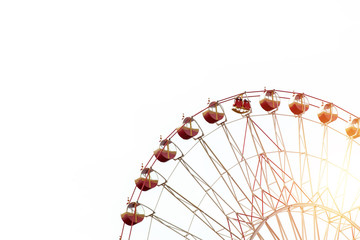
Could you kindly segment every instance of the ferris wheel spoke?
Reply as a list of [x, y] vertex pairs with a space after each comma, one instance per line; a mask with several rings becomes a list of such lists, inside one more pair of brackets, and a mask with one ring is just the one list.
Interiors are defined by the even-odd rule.
[[198, 237], [195, 235], [173, 224], [155, 215], [152, 215], [152, 218], [161, 224], [165, 226], [176, 233], [180, 235], [186, 239], [190, 239], [188, 238], [189, 236], [191, 237], [195, 240], [203, 240], [202, 238]]
[[[223, 205], [232, 210], [232, 213], [234, 213], [238, 214], [236, 210], [230, 205], [228, 203], [217, 191], [202, 178], [193, 169], [188, 165], [184, 159], [180, 159], [180, 161], [188, 172], [195, 180], [200, 186], [203, 190], [205, 194], [200, 203], [202, 202], [205, 197], [206, 196], [210, 197], [209, 198], [214, 204], [221, 212], [224, 216], [226, 218], [228, 218], [229, 213], [225, 213]], [[231, 219], [234, 220], [230, 222], [234, 229], [236, 229], [239, 233], [243, 234], [242, 226], [241, 226], [240, 222], [246, 223], [249, 228], [249, 224], [251, 221], [249, 217], [243, 214], [239, 215], [241, 216], [237, 216], [237, 219]], [[244, 213], [248, 210], [242, 209]], [[235, 225], [239, 224], [240, 229]]]
[[340, 236], [341, 230], [341, 220], [343, 219], [340, 218], [336, 229], [335, 238], [336, 239], [338, 240]]
[[279, 236], [278, 236], [271, 226], [266, 222], [265, 221], [265, 225], [273, 237], [274, 239], [279, 240], [280, 240]]
[[265, 154], [266, 151], [264, 147], [256, 130], [255, 124], [254, 120], [252, 120], [248, 115], [247, 119], [248, 123], [250, 122], [252, 124], [249, 124], [249, 133], [250, 132], [253, 143], [253, 145], [258, 156]]
[[[223, 205], [227, 207], [232, 210], [232, 212], [236, 213], [236, 210], [220, 195], [222, 194], [217, 193], [217, 191], [202, 178], [182, 159], [180, 159], [180, 161], [189, 173], [195, 180], [203, 190], [205, 194], [204, 195], [203, 200], [205, 196], [208, 196], [209, 198], [214, 204], [222, 213], [223, 215], [227, 217], [228, 213], [225, 213]], [[239, 221], [246, 222], [251, 222], [251, 221], [248, 215], [242, 214], [240, 217]], [[246, 212], [245, 208], [244, 210], [243, 208], [243, 212]], [[211, 192], [212, 194], [209, 193]]]
[[[247, 185], [250, 191], [253, 192], [262, 191], [261, 184], [263, 178], [267, 178], [265, 173], [263, 173], [263, 164], [261, 160], [262, 159], [259, 159], [255, 173], [254, 173], [252, 169], [249, 165], [247, 159], [245, 159], [230, 131], [225, 124], [224, 126], [223, 124], [223, 130], [227, 138], [228, 143], [231, 147], [236, 159], [237, 159], [238, 163], [237, 165], [239, 166], [242, 173], [245, 179]], [[260, 204], [264, 206], [263, 192], [261, 198], [261, 199], [255, 195], [252, 195], [252, 201], [253, 201], [255, 197], [261, 201]], [[246, 142], [245, 140], [246, 138], [246, 133], [245, 131], [244, 138], [244, 146]], [[258, 202], [256, 202], [257, 207], [260, 208], [260, 206]], [[263, 214], [263, 207], [261, 207], [262, 211], [262, 216]], [[242, 163], [245, 165], [243, 169]], [[238, 153], [241, 156], [237, 156]], [[255, 204], [252, 202], [252, 206], [253, 205]], [[268, 205], [267, 203], [264, 204]], [[261, 168], [261, 170], [258, 169]], [[274, 208], [274, 206], [271, 207]], [[247, 125], [246, 128], [247, 130]]]
[[[265, 159], [268, 164], [263, 167], [263, 164], [261, 168], [260, 181], [263, 177], [265, 180], [265, 187], [258, 181], [256, 182], [259, 184], [259, 188], [264, 191], [264, 187], [267, 189], [267, 193], [270, 193], [271, 191], [269, 187], [271, 185], [268, 181], [269, 177], [269, 173], [271, 173], [274, 181], [277, 185], [279, 189], [280, 193], [278, 198], [270, 198], [271, 200], [270, 202], [274, 208], [275, 205], [272, 199], [276, 199], [278, 204], [280, 197], [284, 204], [288, 204], [289, 199], [292, 198], [296, 203], [298, 198], [296, 198], [293, 194], [298, 191], [299, 187], [297, 186], [294, 188], [294, 183], [292, 180], [291, 183], [290, 189], [284, 184], [291, 181], [285, 181], [277, 172], [275, 167], [271, 166], [270, 162], [275, 165], [277, 169], [281, 170], [282, 175], [287, 177], [291, 180], [293, 179], [288, 175], [279, 167], [274, 164], [266, 155], [265, 150], [262, 144], [259, 136], [256, 131], [256, 128], [250, 126], [249, 129], [250, 129], [253, 142], [260, 159], [259, 164], [261, 159], [265, 157]], [[258, 164], [257, 170], [255, 174], [255, 179], [259, 178], [257, 174], [259, 168]], [[263, 150], [261, 154], [259, 154], [259, 148]], [[263, 132], [268, 138], [268, 135]], [[251, 121], [253, 124], [254, 122], [252, 119]], [[258, 125], [255, 126], [259, 129]], [[276, 145], [279, 150], [280, 148]], [[254, 190], [255, 188], [251, 189]]]
[[[298, 120], [299, 130], [299, 136], [301, 140], [303, 150], [300, 147], [299, 152], [304, 152], [303, 169], [302, 177], [301, 180], [302, 184], [307, 184], [307, 182], [310, 186], [310, 192], [312, 197], [314, 194], [314, 190], [313, 183], [312, 181], [310, 168], [308, 151], [306, 138], [305, 133], [304, 121], [303, 120], [300, 116]], [[305, 171], [307, 174], [307, 176], [305, 176]], [[303, 179], [306, 177], [308, 179]]]
[[[278, 151], [278, 155], [280, 164], [281, 173], [283, 180], [287, 175], [290, 179], [295, 180], [294, 177], [293, 170], [292, 170], [288, 155], [288, 151], [287, 151], [285, 142], [282, 135], [282, 131], [280, 125], [278, 121], [277, 114], [273, 113], [272, 116], [274, 127], [275, 137], [277, 144], [281, 146], [282, 151]], [[302, 197], [301, 191], [300, 193], [296, 187], [295, 192], [295, 194], [297, 199], [302, 200], [303, 195]], [[300, 151], [298, 153], [299, 155], [300, 160], [301, 158], [302, 152]], [[284, 159], [282, 159], [281, 154], [283, 151]]]
[[[358, 206], [354, 208], [353, 208], [347, 213], [349, 217], [349, 219], [350, 219], [355, 222], [359, 222], [359, 220], [358, 220], [360, 217], [360, 207]], [[354, 232], [356, 228], [353, 225], [352, 228]], [[358, 231], [358, 234], [360, 234], [360, 231]]]
[[338, 185], [336, 189], [335, 196], [336, 199], [340, 198], [341, 204], [340, 203], [341, 209], [343, 209], [347, 185], [348, 179], [348, 175], [350, 160], [351, 159], [352, 145], [353, 141], [352, 138], [349, 138], [343, 162], [339, 180], [338, 183]]
[[327, 240], [328, 239], [328, 235], [330, 227], [331, 226], [330, 221], [326, 221], [326, 229], [324, 235], [323, 240]]
[[319, 230], [318, 219], [317, 214], [316, 207], [312, 208], [314, 209], [313, 217], [314, 225], [314, 239], [320, 239], [320, 234]]
[[[195, 171], [191, 168], [191, 166], [186, 163], [183, 159], [178, 159], [190, 175], [198, 184], [201, 187], [205, 194], [204, 197], [207, 196], [208, 196], [221, 212], [225, 215], [224, 210], [219, 200], [220, 198], [226, 205], [226, 201], [223, 200], [220, 195]], [[210, 190], [213, 193], [214, 197], [209, 194]], [[229, 204], [228, 207], [230, 207]]]
[[[260, 139], [260, 138], [256, 130], [257, 129], [259, 129], [271, 142], [279, 151], [283, 151], [282, 150], [268, 134], [261, 128], [260, 127], [250, 116], [247, 116], [247, 118], [251, 121], [253, 128], [254, 129], [258, 139]], [[264, 153], [265, 152], [266, 152], [264, 147], [263, 144], [262, 145], [260, 141], [259, 143]]]
[[354, 200], [350, 207], [350, 209], [352, 209], [356, 207], [359, 207], [360, 193], [360, 189], [359, 189], [356, 194], [354, 198]]
[[[222, 239], [224, 239], [218, 232], [221, 230], [226, 230], [235, 236], [237, 236], [233, 233], [232, 233], [224, 226], [208, 214], [186, 198], [180, 194], [168, 185], [164, 185], [164, 188], [174, 197], [188, 209], [195, 216], [200, 220], [210, 229]], [[221, 229], [219, 230], [215, 230], [211, 223], [212, 222], [218, 225]], [[196, 213], [199, 212], [202, 214], [203, 218], [199, 215]]]
[[[246, 141], [245, 140], [246, 136], [247, 124], [245, 129], [243, 149], [242, 152], [239, 147], [228, 128], [225, 124], [221, 125], [225, 134], [227, 141], [228, 142], [237, 161], [239, 167], [245, 179], [246, 183], [251, 190], [251, 180], [250, 173], [254, 178], [254, 174], [248, 164], [243, 155], [243, 153]], [[246, 173], [244, 170], [241, 163], [242, 161], [245, 165]]]
[[[293, 179], [285, 173], [285, 175], [284, 173], [285, 178], [282, 178], [282, 177], [276, 168], [278, 168], [268, 157], [264, 159], [273, 174], [277, 188], [277, 193], [276, 197], [273, 198], [277, 200], [276, 206], [274, 210], [278, 207], [279, 202], [280, 202], [285, 205], [285, 206], [289, 204], [289, 200], [292, 199], [295, 203], [298, 202], [298, 198], [293, 194], [297, 192], [298, 187], [295, 183]], [[270, 187], [269, 192], [275, 192], [275, 188], [271, 188]]]
[[301, 227], [302, 231], [301, 233], [302, 239], [307, 239], [306, 222], [305, 224], [304, 208], [302, 207], [300, 207], [301, 217]]
[[[209, 146], [204, 140], [205, 139], [199, 139], [200, 142], [203, 147], [203, 148], [217, 171], [220, 177], [223, 181], [229, 191], [244, 214], [246, 214], [246, 212], [243, 207], [242, 204], [239, 203], [241, 199], [237, 197], [235, 193], [229, 185], [229, 181], [230, 181], [236, 186], [237, 189], [241, 194], [245, 201], [246, 200], [248, 204], [252, 204], [252, 202], [245, 192], [242, 189], [235, 180], [234, 178], [221, 162]], [[257, 208], [255, 208], [256, 213], [260, 216], [261, 216], [261, 210]], [[224, 177], [224, 175], [228, 175], [229, 180], [228, 182]], [[223, 174], [220, 170], [220, 169], [225, 172]]]
[[[300, 167], [301, 171], [300, 176], [301, 174], [300, 183], [300, 188], [303, 188], [303, 185], [308, 184], [310, 187], [310, 192], [312, 197], [314, 195], [314, 191], [310, 168], [308, 151], [307, 148], [307, 143], [305, 134], [305, 130], [304, 126], [303, 119], [304, 118], [300, 117], [298, 119], [298, 128], [299, 134], [298, 132], [299, 138], [299, 155], [300, 159], [299, 160], [300, 164], [302, 164], [301, 169]], [[302, 158], [302, 154], [303, 156], [304, 154], [303, 159]], [[304, 175], [307, 174], [307, 176]]]
[[261, 237], [263, 236], [259, 233], [257, 233], [257, 237], [261, 240], [265, 240], [264, 237]]
[[[287, 169], [290, 171], [288, 172], [292, 179], [294, 179], [293, 169], [292, 171], [291, 166], [291, 165], [289, 161], [288, 153], [286, 149], [286, 145], [284, 140], [283, 137], [280, 125], [278, 121], [277, 114], [273, 113], [275, 114], [272, 114], [273, 123], [274, 127], [275, 137], [277, 145], [279, 145], [283, 151], [281, 151], [278, 150], [279, 159], [280, 163], [280, 167], [285, 171], [283, 172], [287, 172]], [[282, 160], [281, 153], [283, 152], [284, 156], [284, 160]], [[282, 173], [283, 177], [285, 177], [284, 174], [285, 173]]]
[[[262, 164], [263, 160], [267, 158], [266, 153], [266, 151], [263, 145], [258, 133], [257, 132], [256, 127], [260, 129], [277, 147], [279, 149], [280, 149], [270, 138], [250, 117], [248, 117], [248, 121], [250, 121], [249, 129], [253, 144], [259, 159], [258, 165], [259, 167], [259, 163], [261, 164], [259, 176], [260, 176], [260, 182], [257, 177], [257, 172], [255, 175], [254, 184], [257, 183], [259, 188], [260, 189], [264, 190], [265, 188], [268, 193], [272, 192], [271, 191], [270, 187], [271, 183], [269, 181], [268, 172], [270, 171], [272, 174], [272, 176], [278, 187], [281, 188], [278, 182], [278, 178], [275, 175], [273, 170], [270, 165], [270, 170], [268, 168], [269, 166], [265, 164], [264, 168]], [[273, 199], [271, 197], [271, 201], [270, 203], [273, 208], [275, 207], [275, 204]], [[264, 180], [262, 184], [262, 179], [264, 179]], [[258, 150], [260, 149], [261, 151]], [[258, 166], [257, 169], [258, 171]]]
[[277, 223], [279, 227], [282, 238], [282, 239], [289, 240], [286, 233], [287, 232], [284, 228], [280, 220], [278, 215], [275, 215]]
[[[246, 227], [249, 231], [254, 229], [254, 223], [255, 219], [261, 219], [263, 216], [262, 207], [264, 199], [256, 198], [255, 195], [248, 196], [238, 184], [230, 173], [221, 162], [209, 146], [203, 139], [199, 139], [200, 142], [212, 163], [219, 175], [223, 182], [235, 200], [241, 211], [240, 212], [236, 211], [232, 212], [241, 217], [244, 216], [247, 218], [245, 221], [242, 221], [243, 227], [247, 226]], [[237, 197], [236, 192], [233, 191], [236, 189], [242, 197]], [[227, 176], [228, 180], [226, 180], [224, 176]], [[234, 188], [229, 185], [233, 184]], [[246, 230], [239, 230], [246, 232]]]
[[318, 193], [323, 187], [322, 185], [325, 177], [325, 187], [328, 186], [328, 176], [329, 178], [328, 171], [328, 130], [327, 126], [324, 126], [322, 141], [321, 152], [321, 157], [319, 174], [318, 181], [318, 185], [317, 189]]
[[[284, 188], [286, 188], [285, 183], [288, 182], [284, 178], [289, 176], [282, 170], [280, 175], [277, 171], [273, 166], [271, 166], [269, 157], [267, 156], [264, 148], [260, 138], [257, 132], [255, 126], [249, 127], [255, 148], [258, 149], [260, 145], [260, 149], [264, 151], [261, 153], [257, 152], [259, 156], [259, 160], [258, 165], [255, 176], [256, 181], [253, 182], [258, 184], [258, 188], [266, 193], [271, 196], [269, 203], [273, 209], [275, 209], [281, 198], [284, 205], [287, 201], [287, 197], [285, 197], [287, 191], [284, 191]], [[274, 183], [278, 188], [278, 194], [276, 198], [271, 194], [269, 194], [275, 190], [270, 187]], [[259, 163], [261, 163], [259, 178], [257, 172], [259, 168]], [[272, 177], [272, 182], [269, 182], [270, 177], [270, 173]], [[264, 178], [264, 185], [261, 181]], [[277, 166], [278, 170], [282, 168]], [[253, 119], [251, 122], [254, 123]], [[260, 181], [259, 183], [259, 179], [260, 177]], [[253, 186], [253, 190], [255, 189]]]
[[294, 235], [296, 239], [298, 239], [302, 240], [302, 238], [298, 228], [291, 212], [289, 208], [287, 212], [288, 213], [290, 221]]

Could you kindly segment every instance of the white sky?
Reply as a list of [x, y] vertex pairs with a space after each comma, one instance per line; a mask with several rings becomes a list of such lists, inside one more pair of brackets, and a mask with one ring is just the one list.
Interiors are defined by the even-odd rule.
[[160, 133], [165, 136], [180, 124], [182, 114], [191, 115], [206, 106], [208, 96], [214, 101], [247, 90], [259, 90], [263, 87], [299, 91], [334, 102], [359, 116], [358, 96], [360, 73], [360, 0], [271, 1], [125, 1], [91, 0], [35, 1], [5, 0], [0, 2], [0, 206], [0, 239], [54, 239], [118, 239], [121, 225], [120, 212], [124, 211], [127, 198], [131, 193], [142, 162], [147, 162], [158, 143]]

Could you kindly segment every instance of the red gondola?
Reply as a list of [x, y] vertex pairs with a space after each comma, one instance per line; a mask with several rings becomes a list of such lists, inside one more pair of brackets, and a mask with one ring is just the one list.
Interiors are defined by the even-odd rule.
[[150, 168], [146, 168], [141, 171], [141, 174], [139, 178], [135, 180], [135, 183], [138, 188], [143, 191], [147, 191], [157, 186], [158, 182], [158, 178], [156, 172], [155, 172]]
[[275, 110], [277, 110], [280, 104], [280, 99], [278, 95], [275, 90], [265, 90], [263, 94], [261, 96], [259, 101], [261, 106], [265, 111], [269, 112]]
[[121, 217], [124, 223], [131, 226], [141, 222], [144, 218], [145, 216], [145, 212], [142, 206], [139, 204], [135, 202], [132, 202], [128, 204], [127, 209], [125, 213], [121, 214]]
[[251, 111], [251, 106], [250, 101], [246, 98], [245, 98], [241, 95], [240, 95], [234, 99], [234, 102], [232, 110], [237, 113], [243, 114], [248, 113]]
[[350, 120], [348, 125], [346, 129], [346, 132], [348, 136], [354, 139], [359, 137], [360, 135], [360, 120], [359, 118], [355, 118], [357, 119]]
[[177, 129], [177, 133], [178, 133], [180, 137], [186, 140], [191, 138], [195, 136], [199, 133], [199, 129], [193, 127], [193, 122], [195, 122], [196, 123], [194, 119], [190, 117], [186, 117], [183, 121], [183, 126]]
[[337, 110], [335, 106], [331, 103], [326, 103], [328, 104], [323, 105], [323, 103], [318, 114], [318, 117], [321, 122], [325, 124], [327, 124], [332, 122], [336, 120], [338, 116]]
[[294, 94], [290, 100], [289, 103], [289, 107], [292, 113], [296, 115], [300, 115], [306, 112], [309, 108], [309, 104], [308, 100], [304, 94]]
[[170, 140], [162, 140], [159, 147], [156, 151], [155, 149], [154, 153], [155, 157], [161, 162], [166, 162], [175, 157], [177, 152], [175, 147]]
[[[205, 120], [209, 123], [215, 123], [221, 120], [222, 120], [225, 115], [221, 107], [217, 102], [212, 102], [209, 104], [209, 108], [205, 111], [203, 112], [203, 116]], [[219, 107], [220, 106], [220, 109]]]

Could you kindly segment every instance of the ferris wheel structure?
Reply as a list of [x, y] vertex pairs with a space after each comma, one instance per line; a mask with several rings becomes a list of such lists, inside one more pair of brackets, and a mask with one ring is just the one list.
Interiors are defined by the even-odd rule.
[[183, 118], [183, 122], [165, 138], [160, 140], [159, 146], [141, 169], [139, 177], [135, 179], [134, 191], [130, 195], [126, 207], [126, 211], [121, 214], [122, 223], [120, 239], [174, 239], [209, 240], [298, 239], [360, 239], [360, 144], [357, 139], [360, 135], [360, 121], [358, 117], [333, 103], [304, 93], [289, 91], [264, 89], [257, 91], [247, 91], [216, 101], [208, 101], [208, 105], [196, 114]]

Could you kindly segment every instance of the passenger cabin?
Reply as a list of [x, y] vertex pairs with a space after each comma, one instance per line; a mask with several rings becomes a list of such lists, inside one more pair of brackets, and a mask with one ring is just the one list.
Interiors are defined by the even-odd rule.
[[132, 226], [143, 221], [144, 217], [145, 217], [145, 213], [144, 209], [140, 204], [135, 202], [132, 202], [128, 204], [127, 209], [125, 213], [121, 214], [121, 217], [124, 223], [130, 226]]
[[338, 115], [336, 107], [331, 103], [324, 104], [321, 105], [318, 115], [319, 120], [323, 123], [326, 124], [330, 123], [334, 121], [338, 118]]
[[139, 178], [135, 180], [136, 187], [143, 191], [147, 191], [157, 186], [158, 182], [158, 177], [155, 171], [154, 171], [150, 168], [146, 168], [141, 171], [141, 174]]
[[260, 96], [260, 100], [259, 101], [261, 106], [264, 110], [268, 112], [275, 111], [277, 110], [280, 104], [280, 98], [278, 94], [277, 94], [275, 90], [265, 90], [263, 94]]
[[186, 117], [183, 121], [183, 126], [177, 129], [177, 131], [180, 137], [186, 140], [191, 138], [195, 136], [199, 133], [199, 128], [194, 127], [194, 125], [196, 126], [197, 124], [193, 118], [191, 117]]
[[250, 100], [246, 97], [242, 96], [244, 95], [238, 95], [234, 100], [234, 102], [232, 110], [237, 113], [244, 114], [249, 113], [251, 111], [251, 107]]
[[350, 137], [354, 139], [359, 137], [360, 135], [360, 119], [358, 118], [356, 118], [351, 121], [350, 119], [348, 126], [346, 128], [346, 134]]
[[290, 99], [289, 103], [289, 107], [292, 113], [296, 115], [300, 115], [306, 112], [309, 108], [309, 102], [307, 98], [304, 94], [294, 94]]
[[211, 102], [207, 110], [203, 112], [203, 116], [204, 118], [207, 122], [212, 124], [217, 122], [223, 119], [225, 114], [222, 109], [219, 103], [215, 102]]
[[161, 162], [166, 162], [172, 159], [176, 156], [177, 150], [176, 152], [176, 148], [173, 143], [169, 140], [165, 139], [166, 140], [161, 141], [159, 148], [154, 151], [154, 156]]

